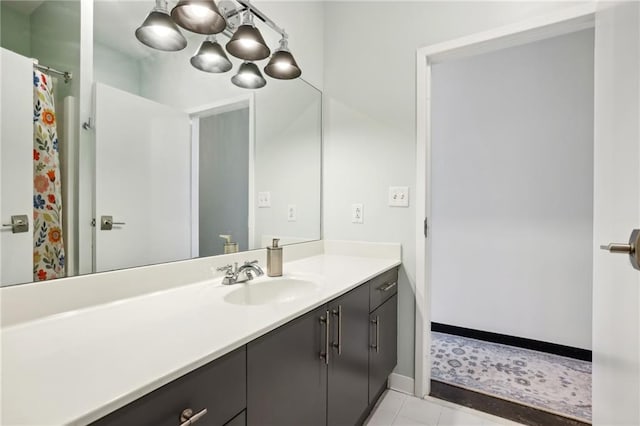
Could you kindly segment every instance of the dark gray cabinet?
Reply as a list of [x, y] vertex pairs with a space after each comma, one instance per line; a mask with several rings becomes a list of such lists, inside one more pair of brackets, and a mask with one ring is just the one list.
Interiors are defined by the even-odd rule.
[[386, 386], [386, 382], [395, 367], [397, 363], [397, 294], [395, 294], [374, 310], [369, 316], [371, 345], [369, 351], [369, 402], [374, 403], [382, 391]]
[[331, 332], [332, 347], [328, 370], [327, 417], [327, 425], [355, 425], [366, 410], [369, 403], [367, 395], [368, 389], [368, 366], [369, 340], [368, 336], [369, 320], [369, 290], [367, 285], [362, 285], [328, 304], [331, 315]]
[[327, 372], [326, 349], [330, 345], [326, 323], [328, 309], [324, 306], [302, 316], [247, 344], [247, 425], [268, 425], [287, 426], [313, 425], [322, 426], [327, 425], [326, 410]]
[[246, 424], [246, 409], [239, 414], [223, 426], [245, 426]]
[[397, 269], [393, 269], [356, 288], [321, 307], [247, 344], [248, 395], [247, 400], [247, 425], [286, 425], [351, 426], [361, 423], [384, 387], [388, 376], [396, 365]]
[[[120, 426], [125, 425], [148, 426], [177, 426], [184, 422], [181, 418], [182, 413], [189, 408], [194, 416], [206, 409], [206, 413], [195, 424], [205, 426], [221, 426], [233, 419], [246, 408], [246, 351], [244, 346], [212, 362], [185, 375], [95, 422], [93, 426]], [[240, 423], [230, 423], [236, 425]]]

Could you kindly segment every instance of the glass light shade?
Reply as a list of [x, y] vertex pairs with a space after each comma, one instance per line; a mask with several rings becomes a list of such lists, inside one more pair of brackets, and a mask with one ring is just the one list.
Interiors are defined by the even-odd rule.
[[232, 68], [232, 64], [228, 58], [221, 45], [216, 41], [215, 36], [210, 36], [202, 43], [198, 51], [190, 60], [191, 64], [196, 68], [202, 71], [213, 73], [223, 73], [228, 71]]
[[272, 56], [269, 62], [265, 67], [264, 70], [266, 74], [273, 78], [286, 80], [298, 78], [302, 73], [294, 58], [287, 47], [287, 40], [283, 38], [280, 42], [280, 46]]
[[137, 39], [144, 44], [152, 48], [164, 51], [178, 51], [184, 49], [187, 45], [187, 41], [169, 15], [167, 11], [156, 7], [150, 13], [140, 27], [136, 29], [135, 34]]
[[222, 32], [226, 27], [226, 21], [213, 0], [180, 0], [171, 12], [171, 16], [178, 25], [188, 30], [196, 33], [209, 35]]
[[266, 86], [266, 81], [255, 64], [251, 62], [244, 62], [240, 67], [237, 74], [233, 76], [231, 80], [233, 84], [239, 87], [250, 89], [257, 89]]
[[271, 52], [260, 32], [253, 24], [251, 12], [246, 12], [243, 23], [235, 32], [230, 40], [226, 45], [227, 51], [235, 57], [249, 61], [261, 60], [269, 57]]

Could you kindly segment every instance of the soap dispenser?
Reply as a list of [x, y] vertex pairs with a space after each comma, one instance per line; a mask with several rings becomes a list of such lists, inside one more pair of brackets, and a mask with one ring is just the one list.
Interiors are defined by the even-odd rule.
[[279, 239], [274, 238], [272, 242], [272, 246], [267, 247], [267, 275], [270, 277], [277, 277], [282, 276], [283, 262], [283, 256], [282, 247], [278, 247]]
[[224, 254], [237, 253], [238, 251], [238, 245], [236, 242], [232, 242], [231, 239], [231, 235], [219, 235], [219, 237], [224, 239], [225, 240], [224, 247]]

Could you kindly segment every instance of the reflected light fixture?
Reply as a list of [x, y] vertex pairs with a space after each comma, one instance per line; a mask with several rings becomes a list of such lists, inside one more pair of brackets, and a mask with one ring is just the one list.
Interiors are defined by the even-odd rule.
[[260, 32], [255, 26], [253, 22], [253, 15], [250, 9], [245, 12], [242, 25], [237, 29], [230, 40], [226, 45], [226, 50], [235, 57], [249, 61], [261, 60], [269, 57], [271, 52]]
[[228, 71], [232, 68], [232, 64], [228, 58], [221, 45], [217, 41], [215, 35], [209, 35], [202, 43], [198, 51], [190, 60], [191, 64], [196, 68], [202, 71], [213, 73], [223, 73]]
[[218, 8], [213, 0], [180, 0], [171, 12], [171, 16], [178, 25], [188, 30], [196, 33], [209, 35], [222, 32], [227, 26], [226, 20]]
[[235, 85], [242, 88], [251, 89], [257, 89], [266, 86], [266, 81], [260, 72], [257, 66], [252, 62], [245, 61], [239, 68], [238, 73], [232, 77], [231, 81]]
[[164, 51], [178, 51], [183, 49], [187, 46], [187, 41], [169, 15], [166, 0], [156, 0], [156, 5], [148, 15], [141, 26], [135, 30], [136, 38], [141, 42], [149, 47]]
[[286, 80], [298, 78], [301, 74], [301, 70], [297, 64], [293, 56], [288, 49], [288, 42], [285, 36], [281, 38], [279, 47], [272, 56], [269, 62], [265, 67], [264, 70], [266, 74], [273, 78]]

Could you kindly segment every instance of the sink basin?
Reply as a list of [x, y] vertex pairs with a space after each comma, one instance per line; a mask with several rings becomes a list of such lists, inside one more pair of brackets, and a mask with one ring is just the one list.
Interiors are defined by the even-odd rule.
[[318, 290], [318, 285], [312, 282], [293, 278], [284, 278], [253, 282], [248, 284], [237, 284], [238, 288], [227, 294], [224, 298], [226, 302], [239, 305], [260, 305], [273, 303], [277, 304], [290, 302], [307, 296]]

